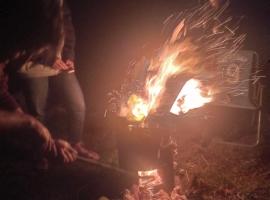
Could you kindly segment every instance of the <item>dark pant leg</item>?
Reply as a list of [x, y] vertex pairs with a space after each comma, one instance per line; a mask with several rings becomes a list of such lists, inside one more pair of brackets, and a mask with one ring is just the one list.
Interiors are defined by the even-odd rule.
[[75, 143], [80, 142], [82, 133], [83, 131], [85, 116], [85, 106], [84, 97], [81, 88], [77, 79], [75, 73], [62, 73], [58, 75], [50, 78], [50, 87], [57, 92], [57, 96], [59, 96], [60, 100], [63, 104], [64, 105], [67, 112], [66, 119], [67, 117], [67, 133], [70, 140], [69, 142], [71, 143]]
[[48, 92], [48, 77], [41, 77], [39, 78], [25, 78], [24, 77], [22, 87], [23, 85], [23, 91], [25, 98], [27, 108], [30, 114], [35, 117], [42, 122], [45, 123], [45, 109], [47, 100]]

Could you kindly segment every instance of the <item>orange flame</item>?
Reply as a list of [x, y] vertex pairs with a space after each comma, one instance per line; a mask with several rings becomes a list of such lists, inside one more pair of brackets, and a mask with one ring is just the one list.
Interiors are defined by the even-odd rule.
[[[129, 120], [134, 121], [141, 121], [147, 117], [149, 112], [149, 106], [144, 99], [134, 94], [132, 95], [131, 95], [128, 101], [128, 107], [126, 111], [123, 112], [128, 113], [127, 115]], [[125, 113], [124, 115], [126, 115]]]
[[[203, 75], [209, 79], [213, 79], [217, 73], [217, 68], [218, 60], [222, 59], [224, 55], [224, 51], [228, 48], [228, 53], [235, 53], [242, 45], [242, 43], [245, 38], [245, 34], [238, 35], [234, 30], [230, 28], [230, 23], [233, 19], [229, 17], [224, 20], [220, 20], [219, 18], [228, 6], [228, 2], [222, 6], [217, 8], [214, 1], [211, 0], [211, 3], [208, 2], [197, 8], [188, 10], [181, 13], [174, 18], [178, 21], [181, 16], [181, 20], [174, 29], [170, 37], [165, 43], [158, 56], [153, 58], [147, 72], [147, 78], [143, 90], [142, 97], [134, 94], [130, 96], [128, 101], [121, 106], [120, 115], [126, 117], [132, 121], [143, 121], [147, 116], [158, 108], [166, 86], [167, 80], [173, 76], [184, 72], [193, 77], [199, 75]], [[181, 112], [185, 113], [192, 109], [200, 107], [212, 100], [212, 91], [207, 88], [202, 89], [201, 83], [195, 79], [191, 79], [186, 84], [179, 94], [171, 109], [171, 112], [178, 115]]]
[[120, 115], [124, 116], [128, 116], [128, 119], [132, 121], [141, 121], [147, 117], [149, 113], [155, 110], [159, 106], [160, 100], [164, 91], [167, 80], [172, 76], [177, 74], [183, 70], [179, 65], [175, 65], [174, 62], [180, 52], [175, 52], [170, 55], [160, 64], [158, 69], [156, 73], [146, 81], [145, 86], [145, 90], [146, 98], [141, 97], [134, 94], [130, 96], [126, 107], [122, 108]]
[[209, 88], [208, 91], [205, 87], [203, 91], [201, 83], [199, 80], [193, 79], [189, 79], [191, 80], [187, 81], [181, 90], [176, 99], [170, 111], [172, 113], [178, 115], [179, 115], [181, 111], [183, 113], [187, 113], [189, 110], [201, 107], [207, 103], [211, 102], [213, 98], [212, 95], [213, 93]]

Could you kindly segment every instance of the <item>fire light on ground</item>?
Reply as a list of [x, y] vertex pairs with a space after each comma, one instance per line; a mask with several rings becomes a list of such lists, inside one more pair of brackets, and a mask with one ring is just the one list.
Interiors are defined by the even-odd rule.
[[176, 99], [172, 107], [171, 108], [170, 112], [176, 115], [178, 115], [182, 112], [183, 113], [187, 113], [189, 110], [201, 107], [207, 103], [211, 102], [213, 99], [213, 93], [211, 89], [203, 88], [202, 89], [202, 85], [200, 81], [195, 79], [189, 79], [191, 80], [187, 81], [181, 90]]
[[138, 171], [139, 181], [139, 185], [134, 185], [129, 189], [126, 190], [123, 196], [123, 200], [151, 200], [155, 199], [166, 200], [187, 200], [186, 195], [182, 194], [182, 190], [180, 186], [176, 186], [172, 191], [171, 193], [167, 193], [165, 190], [158, 188], [159, 187], [163, 184], [163, 182], [161, 178], [157, 169], [153, 169], [155, 170], [143, 171]]

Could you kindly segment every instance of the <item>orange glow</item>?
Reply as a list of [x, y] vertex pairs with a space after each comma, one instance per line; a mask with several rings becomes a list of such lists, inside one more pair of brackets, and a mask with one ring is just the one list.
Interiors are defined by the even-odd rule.
[[141, 121], [146, 118], [149, 114], [151, 112], [155, 111], [155, 109], [159, 106], [160, 100], [165, 89], [165, 86], [168, 79], [172, 76], [178, 74], [181, 70], [180, 64], [179, 66], [175, 65], [174, 62], [179, 52], [175, 52], [177, 53], [173, 53], [166, 58], [159, 66], [158, 70], [157, 71], [154, 76], [149, 77], [146, 81], [144, 90], [146, 94], [146, 98], [143, 98], [136, 95], [135, 94], [131, 95], [129, 99], [127, 104], [127, 108], [121, 110], [124, 110], [124, 114], [121, 115], [123, 116], [128, 116], [128, 119], [132, 121]]
[[178, 115], [179, 115], [181, 111], [183, 113], [187, 113], [189, 110], [201, 107], [207, 103], [211, 102], [213, 98], [212, 97], [212, 91], [209, 89], [204, 88], [204, 90], [203, 91], [201, 83], [199, 80], [193, 79], [189, 79], [191, 80], [187, 81], [181, 90], [174, 103], [170, 111], [172, 113]]
[[139, 181], [139, 185], [140, 187], [144, 187], [144, 188], [157, 186], [162, 184], [162, 179], [157, 169], [153, 169], [155, 170], [143, 171], [138, 171]]
[[[173, 15], [164, 21], [164, 24], [177, 20], [179, 22], [173, 30], [170, 36], [159, 50], [159, 54], [149, 59], [149, 66], [138, 67], [134, 67], [134, 80], [127, 80], [131, 83], [138, 80], [144, 82], [139, 94], [133, 94], [129, 97], [128, 102], [120, 102], [120, 115], [127, 118], [128, 120], [140, 122], [155, 112], [160, 105], [161, 99], [165, 90], [167, 81], [172, 77], [183, 73], [191, 77], [204, 77], [210, 80], [217, 81], [213, 78], [219, 73], [217, 67], [219, 61], [224, 59], [224, 52], [228, 50], [228, 53], [235, 53], [242, 45], [245, 38], [245, 34], [238, 35], [229, 25], [232, 20], [230, 17], [224, 20], [217, 19], [227, 9], [229, 2], [218, 8], [216, 8], [212, 0], [211, 3], [208, 2], [194, 10], [188, 10], [177, 15]], [[170, 111], [175, 114], [185, 113], [192, 109], [198, 108], [211, 101], [213, 93], [209, 88], [204, 88], [199, 81], [192, 79], [186, 83], [186, 84], [179, 94]], [[136, 79], [138, 74], [143, 76]]]
[[172, 76], [176, 74], [180, 71], [180, 67], [175, 65], [174, 66], [174, 61], [177, 56], [177, 54], [173, 54], [167, 58], [161, 65], [156, 75], [155, 75], [146, 82], [145, 88], [147, 93], [148, 99], [148, 103], [149, 111], [154, 110], [159, 106], [159, 102], [163, 93], [168, 79]]
[[149, 108], [147, 103], [140, 97], [136, 95], [131, 95], [128, 101], [128, 105], [130, 113], [128, 118], [133, 121], [141, 121], [147, 117], [149, 112]]

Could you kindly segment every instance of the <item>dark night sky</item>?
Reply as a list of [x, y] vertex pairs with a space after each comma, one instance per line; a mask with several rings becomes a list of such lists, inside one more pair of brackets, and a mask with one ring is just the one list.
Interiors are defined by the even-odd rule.
[[[85, 94], [86, 102], [89, 112], [100, 112], [104, 109], [106, 93], [112, 89], [117, 88], [123, 79], [129, 62], [133, 59], [148, 54], [158, 47], [162, 39], [161, 35], [162, 23], [168, 16], [194, 4], [198, 0], [99, 0], [70, 0], [70, 6], [73, 13], [73, 19], [76, 30], [77, 38], [77, 58], [78, 76]], [[267, 0], [231, 0], [231, 7], [229, 11], [231, 16], [245, 16], [242, 22], [241, 31], [249, 34], [244, 48], [257, 50], [262, 55], [262, 61], [267, 59], [270, 52], [270, 33], [269, 29], [270, 2]]]

